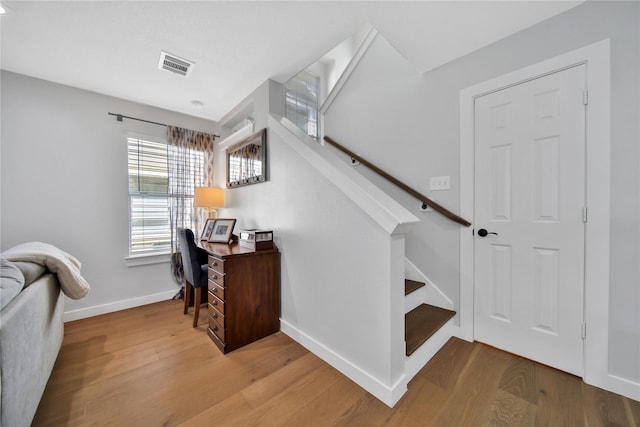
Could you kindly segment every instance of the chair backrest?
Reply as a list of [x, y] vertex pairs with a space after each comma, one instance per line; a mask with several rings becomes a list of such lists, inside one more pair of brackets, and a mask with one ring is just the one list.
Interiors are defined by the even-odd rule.
[[178, 240], [182, 257], [184, 274], [185, 279], [195, 287], [200, 287], [202, 270], [199, 263], [197, 249], [194, 239], [194, 235], [191, 229], [179, 228], [177, 230]]

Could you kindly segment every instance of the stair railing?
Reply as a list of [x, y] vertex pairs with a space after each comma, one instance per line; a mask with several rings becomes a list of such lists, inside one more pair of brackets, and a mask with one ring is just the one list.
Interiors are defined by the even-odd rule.
[[447, 218], [466, 227], [471, 226], [470, 222], [452, 212], [399, 180], [353, 152], [346, 148], [327, 136], [324, 136], [323, 140], [349, 156], [353, 159], [366, 166], [370, 169], [405, 191], [423, 203], [423, 208], [430, 207], [435, 211], [443, 215]]

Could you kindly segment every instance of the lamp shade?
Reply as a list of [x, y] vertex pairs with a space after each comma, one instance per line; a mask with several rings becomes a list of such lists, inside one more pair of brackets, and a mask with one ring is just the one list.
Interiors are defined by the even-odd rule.
[[223, 189], [219, 188], [209, 187], [196, 187], [194, 197], [194, 207], [211, 208], [220, 208], [224, 207], [224, 193]]

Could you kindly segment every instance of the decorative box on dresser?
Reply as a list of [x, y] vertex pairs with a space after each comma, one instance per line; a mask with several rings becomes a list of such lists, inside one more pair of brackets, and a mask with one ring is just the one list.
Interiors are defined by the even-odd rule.
[[200, 242], [200, 246], [208, 252], [208, 307], [209, 315], [207, 332], [212, 341], [225, 353], [229, 352], [280, 330], [280, 255], [277, 248], [256, 251], [234, 244], [230, 245]]

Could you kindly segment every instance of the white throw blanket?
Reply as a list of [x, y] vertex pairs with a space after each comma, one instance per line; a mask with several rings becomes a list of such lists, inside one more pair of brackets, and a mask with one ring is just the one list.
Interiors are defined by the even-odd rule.
[[2, 257], [10, 261], [22, 261], [31, 262], [45, 266], [49, 270], [57, 276], [64, 294], [73, 299], [80, 299], [87, 295], [90, 289], [90, 285], [85, 280], [80, 273], [81, 263], [73, 256], [50, 244], [39, 242], [27, 242], [8, 249], [2, 253]]

